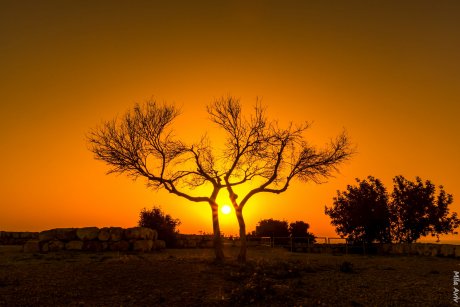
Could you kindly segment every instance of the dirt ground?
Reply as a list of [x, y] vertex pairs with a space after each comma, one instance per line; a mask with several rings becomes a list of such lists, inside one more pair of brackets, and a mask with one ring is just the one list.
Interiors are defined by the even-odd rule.
[[283, 249], [253, 248], [248, 251], [249, 261], [245, 266], [233, 261], [238, 248], [227, 247], [226, 254], [229, 258], [224, 264], [213, 263], [212, 249], [167, 250], [159, 252], [140, 254], [66, 252], [43, 254], [24, 254], [15, 247], [0, 246], [0, 306], [244, 306], [248, 305], [259, 306], [457, 306], [453, 300], [453, 271], [460, 271], [460, 260], [444, 258], [411, 256], [376, 256], [291, 253]]

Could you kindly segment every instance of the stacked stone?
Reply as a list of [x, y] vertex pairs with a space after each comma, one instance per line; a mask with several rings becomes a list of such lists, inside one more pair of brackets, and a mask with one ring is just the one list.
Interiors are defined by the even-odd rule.
[[38, 238], [38, 232], [12, 232], [0, 231], [0, 245], [22, 245], [29, 240]]
[[460, 257], [460, 245], [443, 244], [421, 243], [411, 243], [413, 244], [405, 243], [400, 243], [396, 244], [383, 244], [381, 251], [385, 254], [410, 255], [431, 256], [454, 257]]
[[40, 232], [37, 239], [27, 241], [24, 245], [24, 252], [54, 252], [63, 250], [72, 251], [90, 251], [94, 252], [111, 251], [123, 251], [148, 252], [154, 249], [159, 249], [164, 248], [164, 241], [158, 240], [156, 230], [143, 227], [137, 227], [125, 229], [118, 227], [107, 227], [103, 228], [91, 227], [83, 228], [60, 228], [48, 230]]
[[177, 248], [212, 248], [214, 245], [212, 236], [206, 235], [189, 235], [181, 234], [177, 236], [176, 245]]

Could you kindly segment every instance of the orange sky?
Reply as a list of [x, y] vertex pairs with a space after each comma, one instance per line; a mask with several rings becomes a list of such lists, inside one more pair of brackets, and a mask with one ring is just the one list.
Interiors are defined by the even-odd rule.
[[[334, 237], [334, 231], [324, 213], [324, 205], [330, 205], [337, 189], [342, 190], [356, 178], [372, 175], [383, 180], [391, 189], [391, 179], [399, 173], [413, 180], [417, 175], [443, 185], [447, 192], [454, 194], [453, 211], [460, 211], [458, 176], [460, 169], [459, 115], [460, 111], [460, 2], [453, 1], [386, 1], [379, 4], [362, 1], [229, 1], [167, 1], [3, 1], [0, 13], [0, 135], [2, 170], [0, 180], [0, 230], [33, 231], [57, 227], [112, 226], [136, 226], [140, 209], [156, 204], [183, 222], [179, 230], [186, 233], [212, 230], [209, 205], [189, 202], [164, 192], [155, 193], [146, 189], [143, 181], [133, 182], [124, 176], [104, 175], [108, 168], [88, 151], [85, 135], [90, 128], [125, 111], [135, 103], [154, 97], [161, 101], [173, 102], [181, 106], [182, 115], [176, 126], [179, 134], [190, 140], [197, 139], [210, 126], [204, 107], [215, 98], [229, 94], [239, 97], [249, 106], [260, 96], [270, 115], [281, 122], [311, 120], [315, 123], [307, 135], [314, 144], [322, 145], [345, 128], [358, 148], [358, 154], [341, 169], [341, 174], [322, 185], [295, 183], [285, 194], [256, 196], [245, 208], [247, 230], [253, 230], [259, 219], [270, 218], [307, 221], [316, 235]], [[226, 234], [237, 233], [237, 221], [233, 215], [221, 218], [221, 228]]]

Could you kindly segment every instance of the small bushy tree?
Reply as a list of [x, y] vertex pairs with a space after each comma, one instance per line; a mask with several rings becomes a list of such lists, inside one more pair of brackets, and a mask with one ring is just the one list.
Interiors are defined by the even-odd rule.
[[325, 207], [325, 213], [332, 219], [331, 223], [336, 227], [336, 231], [341, 237], [346, 236], [354, 242], [370, 244], [374, 241], [383, 242], [391, 242], [390, 229], [390, 212], [388, 208], [388, 195], [386, 190], [381, 181], [370, 176], [364, 180], [356, 179], [358, 186], [347, 185], [347, 190], [342, 192], [337, 191], [337, 196], [333, 198], [333, 207]]
[[173, 247], [176, 242], [176, 236], [178, 232], [176, 228], [182, 223], [177, 219], [172, 218], [169, 214], [165, 214], [159, 207], [154, 206], [151, 210], [144, 208], [140, 213], [139, 226], [144, 227], [148, 227], [157, 230], [159, 239], [164, 240], [167, 247]]
[[428, 180], [424, 182], [418, 176], [414, 182], [408, 180], [402, 176], [398, 176], [393, 179], [394, 185], [390, 207], [392, 214], [393, 235], [395, 241], [413, 243], [422, 236], [430, 235], [435, 236], [439, 239], [440, 234], [457, 233], [453, 231], [460, 225], [460, 221], [455, 212], [449, 215], [449, 206], [453, 201], [453, 196], [445, 192], [442, 186], [439, 187], [439, 192], [436, 196], [436, 186]]
[[307, 239], [310, 243], [314, 243], [316, 241], [314, 235], [308, 231], [308, 230], [310, 226], [309, 224], [303, 221], [295, 221], [297, 222], [290, 223], [289, 226], [289, 233], [292, 239], [293, 238], [302, 238]]
[[287, 237], [289, 236], [288, 223], [287, 221], [276, 220], [272, 219], [265, 219], [260, 221], [256, 227], [256, 235], [260, 237]]
[[456, 234], [455, 229], [460, 226], [460, 221], [455, 212], [450, 215], [449, 208], [453, 201], [453, 196], [445, 192], [441, 185], [439, 191], [436, 195], [436, 187], [428, 180], [424, 182], [421, 178], [417, 177], [415, 182], [406, 179], [402, 176], [397, 176], [393, 179], [394, 185], [393, 192], [389, 196], [381, 181], [370, 176], [365, 180], [356, 179], [358, 186], [352, 186], [348, 185], [347, 190], [342, 192], [338, 191], [333, 200], [333, 206], [325, 209], [325, 213], [330, 216], [338, 234], [347, 237], [356, 242], [370, 243], [374, 241], [383, 242], [389, 242], [393, 241], [411, 243], [423, 236], [432, 235], [439, 239], [439, 235], [451, 233]]

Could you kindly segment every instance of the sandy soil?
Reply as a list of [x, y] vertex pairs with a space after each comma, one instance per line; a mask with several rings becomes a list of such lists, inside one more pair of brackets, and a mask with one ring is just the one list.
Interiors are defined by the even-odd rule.
[[[262, 306], [457, 306], [453, 301], [453, 271], [460, 270], [460, 261], [453, 259], [411, 256], [399, 257], [348, 255], [330, 255], [291, 253], [282, 249], [254, 248], [249, 250], [249, 262], [245, 265], [240, 265], [231, 258], [223, 264], [217, 264], [212, 261], [212, 249], [171, 250], [146, 254], [92, 253], [74, 253], [24, 254], [14, 247], [0, 246], [0, 306], [243, 306], [247, 305]], [[238, 249], [229, 247], [226, 251], [226, 255], [234, 257]]]

